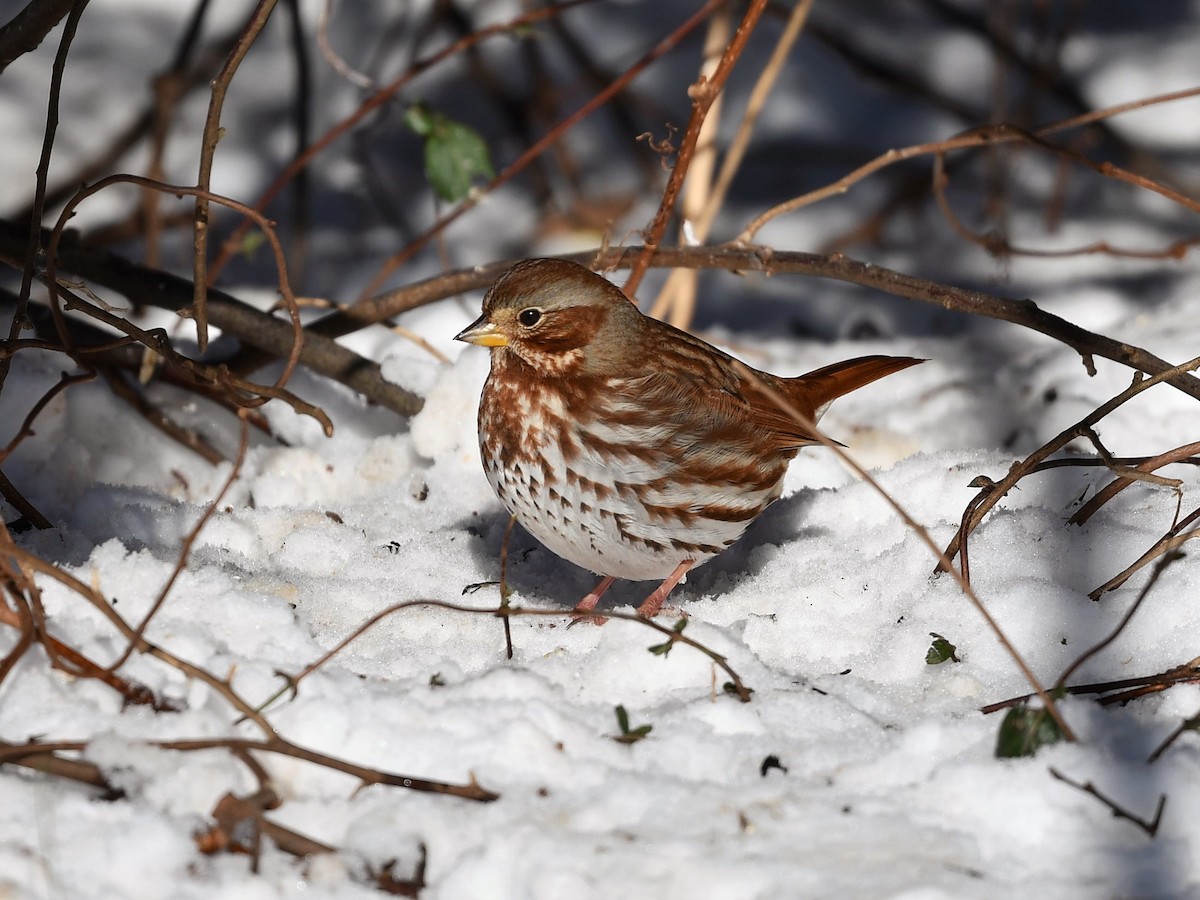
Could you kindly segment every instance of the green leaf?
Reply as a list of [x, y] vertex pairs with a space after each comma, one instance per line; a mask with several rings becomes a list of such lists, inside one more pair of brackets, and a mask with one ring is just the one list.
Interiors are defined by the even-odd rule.
[[929, 633], [933, 640], [925, 658], [926, 665], [938, 665], [947, 661], [960, 662], [959, 658], [956, 654], [956, 646], [941, 635], [936, 633]]
[[476, 178], [492, 178], [495, 174], [486, 142], [475, 130], [421, 104], [413, 104], [406, 112], [404, 118], [405, 124], [424, 139], [424, 161], [426, 176], [438, 196], [450, 202], [459, 202], [467, 197]]
[[652, 654], [659, 655], [666, 657], [669, 653], [674, 645], [674, 641], [669, 640], [663, 643], [650, 646], [648, 649]]
[[434, 128], [435, 114], [422, 104], [414, 104], [405, 112], [404, 121], [409, 128], [419, 135], [428, 136]]
[[633, 729], [629, 728], [628, 714], [621, 704], [614, 708], [621, 733], [613, 738], [617, 742], [625, 744], [633, 744], [645, 738], [652, 730], [652, 725], [643, 725]]
[[266, 237], [264, 233], [256, 229], [247, 232], [240, 245], [239, 250], [240, 254], [248, 261], [253, 261], [259, 249], [266, 241]]
[[652, 725], [644, 725], [618, 736], [614, 737], [615, 741], [625, 744], [633, 744], [645, 738], [652, 730]]
[[487, 146], [477, 132], [463, 124], [443, 119], [437, 123], [431, 135], [426, 139], [425, 152], [426, 175], [437, 194], [447, 201], [457, 202], [467, 198], [475, 177], [492, 178], [494, 174]]
[[1061, 741], [1063, 737], [1058, 725], [1045, 709], [1021, 706], [1010, 709], [1005, 716], [999, 730], [995, 754], [996, 758], [1013, 758], [1033, 756], [1040, 747]]

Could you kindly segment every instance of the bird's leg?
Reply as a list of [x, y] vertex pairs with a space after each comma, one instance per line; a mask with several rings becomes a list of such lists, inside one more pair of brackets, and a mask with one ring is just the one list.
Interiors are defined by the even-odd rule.
[[651, 618], [658, 614], [668, 594], [684, 577], [689, 570], [694, 566], [696, 561], [692, 559], [688, 559], [681, 562], [675, 569], [643, 602], [636, 611], [638, 615], [647, 618]]
[[591, 612], [596, 606], [603, 595], [613, 583], [616, 577], [611, 576], [607, 576], [598, 583], [596, 587], [579, 602], [574, 609], [579, 612]]

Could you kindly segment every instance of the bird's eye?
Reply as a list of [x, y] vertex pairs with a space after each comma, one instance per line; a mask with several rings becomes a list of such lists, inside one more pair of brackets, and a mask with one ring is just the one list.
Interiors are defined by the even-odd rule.
[[527, 308], [519, 312], [518, 319], [521, 325], [525, 327], [532, 327], [538, 323], [542, 316], [541, 310], [534, 308]]

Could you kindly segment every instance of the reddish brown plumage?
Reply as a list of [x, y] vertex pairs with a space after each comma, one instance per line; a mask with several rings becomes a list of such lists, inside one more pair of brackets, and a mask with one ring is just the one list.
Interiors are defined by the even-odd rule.
[[562, 260], [536, 259], [519, 263], [499, 278], [486, 295], [481, 318], [457, 337], [492, 348], [492, 363], [479, 410], [480, 445], [485, 471], [499, 498], [533, 535], [561, 556], [607, 577], [580, 605], [590, 609], [614, 578], [665, 579], [638, 611], [651, 616], [686, 570], [725, 550], [778, 495], [789, 459], [817, 438], [770, 395], [774, 391], [814, 423], [834, 399], [921, 360], [877, 355], [838, 363], [795, 378], [782, 378], [742, 366], [708, 343], [640, 313], [614, 285], [583, 267]]

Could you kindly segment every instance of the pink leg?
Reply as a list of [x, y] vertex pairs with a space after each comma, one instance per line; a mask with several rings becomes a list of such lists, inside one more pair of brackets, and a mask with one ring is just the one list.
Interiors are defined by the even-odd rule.
[[646, 599], [637, 610], [638, 615], [647, 618], [651, 618], [658, 614], [668, 594], [683, 578], [686, 574], [695, 564], [695, 560], [688, 559], [681, 562], [675, 569]]
[[576, 610], [583, 612], [589, 612], [594, 609], [603, 595], [613, 583], [616, 577], [610, 576], [606, 576], [596, 587], [577, 604]]

